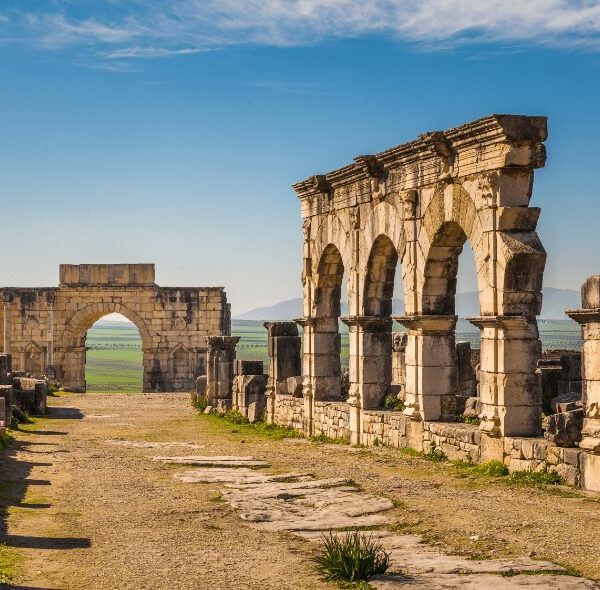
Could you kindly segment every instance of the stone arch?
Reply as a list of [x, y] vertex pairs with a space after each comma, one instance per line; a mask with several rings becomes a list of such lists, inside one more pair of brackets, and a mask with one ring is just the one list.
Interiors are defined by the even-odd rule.
[[65, 323], [65, 329], [62, 335], [62, 339], [56, 342], [57, 347], [63, 350], [64, 358], [63, 363], [64, 379], [71, 387], [85, 388], [85, 373], [86, 353], [85, 340], [87, 332], [97, 320], [111, 313], [119, 313], [132, 322], [137, 328], [142, 340], [143, 362], [143, 391], [150, 390], [150, 375], [153, 357], [151, 353], [152, 347], [152, 338], [145, 320], [135, 311], [130, 308], [119, 303], [106, 303], [89, 304], [75, 312]]
[[[368, 303], [365, 299], [368, 295], [368, 289], [373, 287], [372, 283], [374, 276], [369, 274], [374, 250], [386, 243], [386, 252], [384, 258], [393, 257], [392, 246], [396, 253], [394, 265], [394, 272], [397, 261], [401, 261], [403, 278], [406, 276], [405, 265], [406, 241], [402, 218], [395, 207], [385, 201], [375, 206], [368, 214], [365, 220], [364, 228], [361, 234], [361, 246], [359, 250], [359, 268], [365, 270], [362, 277], [363, 285], [361, 290], [362, 298], [360, 308], [367, 314], [366, 310], [373, 302]], [[407, 282], [403, 280], [403, 284], [404, 288]], [[403, 294], [406, 299], [406, 288]], [[387, 237], [388, 243], [383, 239]], [[380, 251], [378, 256], [384, 254]], [[379, 315], [378, 312], [371, 315]]]
[[315, 290], [313, 302], [313, 317], [340, 317], [340, 304], [341, 290], [344, 272], [344, 266], [341, 254], [338, 248], [332, 244], [328, 244], [324, 249], [318, 262], [317, 271], [315, 277]]
[[367, 263], [363, 295], [363, 312], [365, 316], [377, 316], [381, 317], [392, 316], [392, 301], [396, 268], [398, 260], [398, 253], [394, 244], [386, 235], [380, 234], [373, 243]]

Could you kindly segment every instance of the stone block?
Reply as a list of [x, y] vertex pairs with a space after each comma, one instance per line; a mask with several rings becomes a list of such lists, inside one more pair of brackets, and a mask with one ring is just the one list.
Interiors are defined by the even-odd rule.
[[235, 375], [261, 375], [264, 373], [263, 362], [255, 360], [244, 360], [236, 359], [235, 364]]
[[287, 392], [291, 395], [295, 397], [302, 397], [303, 393], [303, 378], [300, 376], [293, 376], [287, 378]]
[[248, 405], [247, 415], [249, 422], [253, 423], [258, 422], [263, 420], [265, 415], [267, 405], [265, 400], [265, 402], [253, 402]]
[[463, 416], [477, 418], [481, 412], [482, 407], [481, 404], [481, 399], [478, 397], [470, 397], [466, 398], [463, 412]]
[[195, 389], [196, 395], [201, 396], [206, 396], [207, 390], [207, 375], [202, 375], [198, 377], [197, 376], [195, 384]]

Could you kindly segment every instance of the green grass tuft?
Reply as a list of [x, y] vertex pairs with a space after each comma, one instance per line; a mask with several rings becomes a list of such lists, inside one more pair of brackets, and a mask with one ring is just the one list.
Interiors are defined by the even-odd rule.
[[422, 456], [427, 460], [435, 462], [444, 462], [448, 460], [447, 456], [441, 449], [436, 446], [435, 442], [430, 442], [430, 450]]
[[457, 414], [456, 417], [456, 422], [479, 426], [480, 424], [480, 419], [476, 417], [468, 416], [463, 415], [465, 414]]
[[236, 425], [235, 433], [251, 436], [252, 435], [268, 438], [274, 440], [280, 440], [290, 438], [305, 438], [302, 432], [290, 427], [280, 426], [273, 424], [269, 424], [264, 421], [250, 423], [247, 418], [237, 411], [230, 411], [223, 414], [198, 414], [204, 419], [210, 420], [214, 423], [223, 425], [228, 424]]
[[564, 484], [564, 479], [555, 471], [551, 470], [549, 471], [516, 471], [511, 474], [508, 479], [508, 482], [513, 485], [525, 487], [543, 488], [549, 485], [560, 485]]
[[357, 529], [341, 537], [331, 533], [323, 538], [323, 550], [316, 560], [317, 564], [317, 571], [328, 580], [347, 583], [365, 582], [372, 576], [385, 573], [389, 566], [389, 554], [384, 551], [381, 544], [372, 538], [362, 534]]
[[500, 461], [495, 460], [479, 464], [474, 464], [464, 461], [457, 461], [452, 464], [461, 472], [470, 475], [485, 477], [502, 477], [508, 475], [508, 468]]
[[392, 394], [387, 394], [384, 399], [383, 406], [385, 409], [389, 409], [395, 411], [403, 411], [405, 408], [405, 401], [401, 400], [396, 396]]
[[350, 444], [348, 440], [341, 438], [335, 438], [333, 439], [326, 436], [326, 435], [322, 433], [318, 435], [313, 435], [309, 437], [309, 442], [316, 444], [332, 444], [345, 445]]

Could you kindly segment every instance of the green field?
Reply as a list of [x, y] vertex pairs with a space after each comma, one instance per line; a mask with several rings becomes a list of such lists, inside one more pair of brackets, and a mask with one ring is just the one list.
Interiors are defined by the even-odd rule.
[[88, 332], [86, 343], [87, 348], [86, 377], [87, 390], [91, 392], [104, 391], [138, 392], [142, 391], [142, 357], [141, 340], [138, 330], [133, 324], [107, 321], [94, 325]]
[[[89, 349], [87, 353], [86, 380], [88, 391], [113, 391], [140, 392], [142, 387], [142, 359], [141, 340], [137, 329], [133, 324], [105, 321], [93, 326], [88, 332], [86, 343]], [[261, 322], [233, 321], [232, 335], [241, 337], [237, 349], [237, 358], [247, 360], [263, 360], [266, 371], [268, 367], [267, 340], [267, 333]], [[560, 321], [539, 321], [540, 335], [544, 349], [578, 349], [581, 345], [579, 325], [569, 320]], [[474, 348], [479, 348], [479, 332], [468, 322], [460, 320], [457, 326], [456, 340], [469, 340]], [[342, 341], [341, 357], [343, 366], [347, 366], [349, 352], [348, 331], [346, 325], [340, 327]], [[394, 324], [394, 330], [402, 331], [402, 327]]]

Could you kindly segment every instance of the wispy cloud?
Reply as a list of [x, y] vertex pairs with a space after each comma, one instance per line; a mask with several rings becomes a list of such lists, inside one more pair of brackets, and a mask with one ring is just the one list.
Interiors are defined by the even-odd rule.
[[467, 44], [494, 44], [560, 46], [594, 51], [600, 49], [600, 0], [418, 0], [168, 0], [130, 0], [123, 2], [112, 0], [47, 0], [37, 12], [24, 12], [20, 0], [7, 0], [9, 6], [0, 17], [0, 38], [56, 50], [78, 47], [99, 59], [121, 61], [188, 55], [233, 44], [258, 44], [276, 46], [294, 46], [315, 44], [331, 38], [354, 38], [369, 35], [386, 36], [431, 49], [446, 49]]

